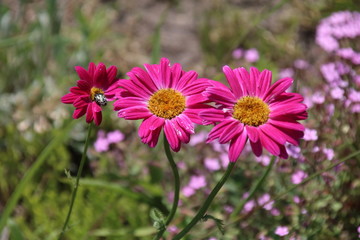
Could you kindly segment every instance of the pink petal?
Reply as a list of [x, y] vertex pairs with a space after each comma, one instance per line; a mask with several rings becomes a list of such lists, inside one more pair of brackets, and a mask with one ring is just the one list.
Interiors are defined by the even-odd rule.
[[74, 102], [73, 104], [75, 108], [81, 108], [86, 106], [91, 103], [90, 99], [86, 97], [85, 98], [81, 97], [78, 97]]
[[233, 71], [230, 67], [226, 65], [226, 66], [223, 67], [223, 71], [231, 88], [233, 93], [236, 98], [239, 98], [244, 95], [240, 85], [239, 81]]
[[117, 111], [124, 108], [140, 106], [143, 107], [147, 107], [147, 105], [145, 101], [141, 98], [137, 97], [129, 97], [125, 98], [122, 98], [118, 100], [114, 103], [114, 110]]
[[107, 76], [106, 67], [103, 63], [99, 63], [97, 67], [96, 68], [94, 75], [94, 86], [101, 88], [106, 88], [107, 82]]
[[84, 80], [81, 80], [77, 81], [77, 86], [82, 90], [86, 92], [89, 92], [91, 88], [91, 87], [90, 83]]
[[88, 95], [89, 97], [89, 92], [79, 88], [80, 87], [75, 86], [77, 87], [72, 87], [70, 88], [70, 92], [74, 94], [82, 96], [80, 95]]
[[236, 102], [236, 99], [232, 92], [231, 93], [229, 89], [226, 90], [221, 88], [208, 87], [210, 88], [205, 89], [207, 90], [203, 93], [209, 100], [213, 101], [218, 104], [222, 104], [226, 106], [233, 107], [233, 106]]
[[88, 66], [88, 73], [91, 79], [92, 84], [94, 80], [94, 78], [93, 78], [95, 73], [96, 67], [96, 65], [92, 62], [90, 62]]
[[259, 85], [259, 78], [260, 72], [254, 67], [250, 67], [250, 91], [249, 91], [251, 96], [256, 96], [257, 88]]
[[250, 140], [250, 141], [255, 142], [257, 142], [259, 138], [258, 130], [257, 128], [252, 126], [246, 125], [246, 130], [248, 134], [248, 136]]
[[75, 109], [75, 110], [73, 114], [73, 118], [76, 119], [80, 118], [82, 116], [86, 113], [87, 107], [83, 107], [85, 108], [81, 108]]
[[197, 79], [187, 86], [182, 89], [181, 92], [186, 96], [188, 96], [199, 93], [204, 92], [206, 88], [210, 86], [210, 85], [206, 79], [201, 79], [203, 80]]
[[84, 69], [84, 68], [80, 66], [76, 66], [75, 69], [80, 79], [85, 81], [89, 83], [91, 86], [92, 84], [92, 76], [89, 75], [88, 71]]
[[137, 86], [139, 85], [135, 85], [134, 81], [130, 80], [123, 80], [119, 82], [119, 86], [120, 86], [128, 91], [133, 95], [137, 97], [141, 97], [144, 99], [149, 99], [152, 93], [149, 90], [149, 89], [142, 87]]
[[180, 149], [180, 142], [175, 131], [173, 123], [169, 120], [166, 120], [165, 123], [164, 128], [164, 132], [167, 139], [172, 150], [176, 152], [178, 152]]
[[270, 70], [264, 69], [260, 74], [258, 82], [257, 91], [256, 95], [260, 97], [261, 99], [265, 95], [269, 88], [271, 84], [272, 78], [272, 74]]
[[142, 85], [151, 92], [155, 92], [159, 89], [158, 88], [153, 81], [148, 72], [147, 72], [141, 68], [137, 67], [136, 67], [126, 74], [133, 80], [135, 80], [140, 83], [136, 85], [142, 84], [140, 85]]
[[284, 136], [283, 132], [274, 127], [270, 124], [264, 124], [258, 127], [268, 136], [276, 142], [282, 145], [284, 145], [286, 142], [286, 136]]
[[269, 106], [273, 106], [281, 104], [296, 103], [300, 103], [304, 101], [304, 99], [302, 95], [297, 93], [291, 93], [285, 92], [281, 94], [280, 94], [275, 98], [273, 100], [269, 102]]
[[115, 76], [116, 78], [117, 72], [117, 67], [115, 66], [111, 66], [107, 69], [106, 73], [107, 71], [107, 76], [108, 82], [107, 86], [109, 86], [114, 83], [115, 80], [116, 82]]
[[297, 115], [306, 112], [307, 107], [305, 104], [299, 103], [289, 103], [291, 104], [278, 105], [270, 107], [271, 112], [270, 113], [269, 117], [272, 118], [277, 118], [282, 116], [291, 115]]
[[247, 140], [247, 136], [246, 131], [243, 131], [243, 132], [233, 139], [231, 140], [229, 148], [229, 158], [230, 162], [235, 162], [239, 157], [241, 153], [244, 148], [245, 144]]
[[99, 112], [94, 112], [94, 121], [97, 126], [99, 126], [101, 124], [102, 120], [102, 115], [101, 111], [97, 111]]
[[212, 109], [205, 110], [199, 113], [200, 117], [201, 118], [210, 122], [220, 122], [224, 120], [227, 117], [223, 110], [219, 109], [211, 108]]
[[178, 118], [173, 118], [175, 119], [171, 119], [172, 124], [173, 122], [174, 129], [176, 133], [176, 134], [181, 142], [186, 144], [187, 143], [190, 141], [190, 134], [185, 131], [180, 124], [178, 120]]
[[171, 68], [171, 78], [172, 80], [170, 85], [169, 83], [169, 88], [171, 88], [175, 87], [181, 77], [183, 73], [183, 71], [181, 65], [179, 63], [175, 63]]
[[170, 85], [172, 85], [171, 78], [170, 63], [170, 61], [166, 58], [161, 58], [160, 63], [160, 78], [165, 88], [169, 88]]
[[301, 124], [297, 122], [283, 121], [271, 119], [269, 119], [268, 122], [276, 127], [279, 127], [289, 129], [300, 131], [304, 131], [305, 129], [305, 127]]
[[275, 82], [270, 88], [264, 96], [263, 99], [265, 102], [269, 102], [270, 101], [278, 95], [285, 92], [291, 85], [293, 83], [293, 79], [289, 78], [284, 78]]
[[225, 129], [226, 131], [226, 127], [231, 124], [237, 120], [231, 119], [227, 119], [223, 121], [219, 123], [219, 124], [212, 128], [212, 130], [210, 132], [206, 141], [206, 143], [208, 143], [216, 139], [217, 138], [219, 138], [221, 134], [222, 134]]
[[288, 159], [288, 157], [289, 157], [287, 152], [285, 146], [281, 145], [279, 146], [280, 148], [280, 152], [279, 157], [283, 159]]
[[262, 146], [259, 138], [256, 142], [254, 142], [250, 140], [250, 144], [253, 152], [257, 157], [261, 156], [262, 152]]
[[202, 104], [196, 104], [188, 107], [183, 113], [184, 114], [194, 123], [202, 125], [204, 125], [211, 124], [206, 121], [202, 119], [201, 119], [199, 115], [201, 111], [207, 110], [214, 107], [208, 105]]
[[261, 143], [265, 149], [266, 149], [272, 154], [276, 156], [278, 156], [280, 154], [280, 150], [279, 145], [270, 138], [264, 133], [261, 131], [259, 131], [259, 135]]
[[78, 97], [79, 96], [73, 93], [69, 93], [65, 95], [61, 98], [61, 102], [67, 104], [72, 104]]
[[195, 94], [187, 97], [186, 100], [186, 106], [188, 106], [200, 103], [206, 102], [208, 100], [206, 96], [205, 96], [201, 93], [197, 94]]
[[228, 125], [223, 128], [222, 133], [219, 137], [219, 143], [222, 144], [226, 143], [233, 139], [234, 137], [242, 132], [244, 127], [240, 122], [234, 121]]
[[159, 78], [159, 66], [155, 64], [152, 65], [148, 64], [144, 64], [145, 68], [147, 71], [150, 77], [156, 86], [157, 89], [163, 88], [163, 86], [161, 80]]
[[128, 120], [134, 120], [141, 119], [149, 117], [153, 115], [146, 107], [132, 107], [128, 108], [122, 109], [118, 112], [118, 116], [122, 118], [124, 118]]
[[86, 122], [88, 123], [92, 122], [92, 121], [94, 118], [93, 106], [92, 105], [97, 103], [90, 103], [89, 105], [88, 103], [86, 114]]
[[189, 71], [184, 73], [179, 80], [175, 85], [175, 89], [182, 91], [183, 88], [187, 86], [189, 82], [194, 81], [197, 79], [198, 75], [195, 71]]
[[147, 143], [150, 147], [155, 147], [157, 144], [159, 137], [162, 128], [158, 128], [152, 131], [150, 131], [150, 134], [145, 138], [143, 138], [141, 139], [143, 143]]
[[250, 76], [246, 69], [242, 67], [241, 68], [237, 68], [233, 70], [239, 82], [240, 86], [242, 90], [243, 95], [249, 95], [250, 83]]
[[177, 118], [176, 117], [178, 123], [186, 132], [190, 134], [194, 134], [195, 133], [194, 130], [194, 125], [190, 119], [189, 117], [184, 114], [179, 115]]

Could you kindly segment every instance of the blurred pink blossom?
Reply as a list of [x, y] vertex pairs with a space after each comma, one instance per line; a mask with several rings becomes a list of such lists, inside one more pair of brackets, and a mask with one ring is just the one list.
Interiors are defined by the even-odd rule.
[[189, 197], [195, 194], [195, 191], [192, 187], [186, 186], [184, 188], [183, 186], [181, 193], [182, 191], [182, 193], [185, 197]]
[[189, 143], [190, 146], [194, 146], [201, 143], [205, 143], [208, 133], [205, 131], [201, 131], [197, 133], [192, 136]]
[[294, 67], [300, 69], [305, 69], [309, 67], [309, 63], [306, 61], [302, 59], [298, 59], [294, 61]]
[[95, 151], [100, 152], [104, 152], [109, 150], [109, 143], [107, 139], [103, 137], [98, 137], [95, 142], [94, 145]]
[[304, 135], [303, 139], [306, 141], [315, 141], [319, 138], [318, 137], [316, 129], [313, 129], [305, 128]]
[[301, 170], [297, 170], [296, 172], [292, 174], [291, 178], [291, 182], [294, 184], [298, 184], [300, 183], [308, 176], [306, 172], [305, 174], [305, 172]]
[[110, 144], [113, 143], [115, 143], [120, 142], [124, 140], [125, 136], [123, 133], [118, 130], [114, 130], [116, 131], [109, 132], [107, 135], [107, 139]]
[[246, 213], [251, 211], [255, 206], [255, 201], [253, 200], [251, 200], [247, 202], [246, 203], [244, 206], [243, 211]]
[[324, 94], [318, 91], [316, 91], [312, 96], [311, 98], [313, 103], [318, 104], [320, 104], [324, 103], [325, 99], [325, 98]]
[[284, 226], [278, 226], [275, 231], [275, 234], [279, 236], [285, 236], [289, 234], [289, 232], [288, 227]]
[[220, 169], [221, 167], [218, 159], [214, 158], [207, 158], [204, 160], [204, 164], [206, 168], [210, 171], [216, 171]]
[[199, 175], [201, 176], [191, 176], [188, 186], [192, 188], [197, 190], [198, 189], [205, 187], [207, 184], [205, 176]]
[[336, 87], [330, 91], [330, 93], [333, 99], [343, 99], [344, 95], [344, 90], [338, 87]]
[[291, 68], [283, 68], [285, 69], [281, 69], [278, 74], [278, 76], [280, 79], [288, 77], [293, 78], [294, 76], [294, 70]]
[[334, 150], [330, 148], [323, 148], [323, 153], [326, 155], [327, 159], [331, 161], [332, 159], [333, 161], [334, 155], [335, 157]]
[[233, 58], [237, 60], [241, 58], [243, 56], [244, 50], [240, 48], [236, 48], [238, 49], [235, 49], [232, 53]]
[[267, 155], [262, 155], [259, 157], [255, 157], [255, 160], [260, 163], [264, 166], [268, 166], [269, 165], [271, 160], [269, 156]]
[[259, 53], [257, 49], [253, 48], [246, 50], [244, 54], [244, 56], [245, 60], [251, 63], [257, 62], [259, 59]]

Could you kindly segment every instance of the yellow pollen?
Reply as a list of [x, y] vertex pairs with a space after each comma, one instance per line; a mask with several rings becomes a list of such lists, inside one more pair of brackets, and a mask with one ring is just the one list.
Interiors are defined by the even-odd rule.
[[170, 88], [166, 89], [161, 89], [154, 93], [150, 98], [148, 102], [148, 109], [155, 115], [159, 117], [167, 119], [171, 119], [181, 114], [185, 109], [185, 98], [180, 92]]
[[254, 126], [256, 127], [266, 123], [269, 117], [270, 111], [269, 106], [263, 101], [260, 98], [256, 97], [249, 96], [245, 96], [245, 97], [240, 98], [234, 106], [233, 118], [234, 118], [246, 125]]
[[90, 97], [93, 102], [95, 98], [96, 93], [97, 94], [104, 94], [104, 91], [102, 89], [94, 87], [92, 87], [90, 91]]

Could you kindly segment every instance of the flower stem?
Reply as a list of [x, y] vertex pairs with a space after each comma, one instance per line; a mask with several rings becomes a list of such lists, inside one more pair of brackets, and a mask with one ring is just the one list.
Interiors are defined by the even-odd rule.
[[178, 234], [172, 239], [174, 240], [178, 240], [185, 236], [196, 224], [205, 214], [213, 200], [221, 188], [227, 180], [230, 175], [231, 172], [235, 165], [235, 162], [230, 162], [226, 171], [220, 180], [213, 189], [204, 203], [202, 207], [201, 207], [196, 215], [186, 227]]
[[78, 171], [74, 188], [72, 194], [69, 210], [64, 224], [58, 240], [62, 239], [63, 236], [66, 230], [72, 211], [76, 196], [79, 184], [80, 176], [81, 176], [84, 165], [86, 158], [86, 154], [89, 143], [90, 133], [91, 135], [92, 124], [90, 123], [88, 127], [88, 131], [87, 136], [85, 142], [84, 148], [80, 164]]
[[177, 209], [179, 200], [180, 184], [180, 179], [177, 166], [172, 156], [167, 138], [166, 137], [164, 133], [164, 147], [166, 155], [171, 167], [174, 177], [174, 188], [175, 188], [174, 192], [174, 196], [172, 208], [169, 214], [166, 219], [164, 228], [160, 230], [154, 238], [154, 240], [157, 240], [161, 238], [166, 229], [166, 228], [172, 220], [173, 219]]
[[231, 218], [233, 218], [241, 212], [244, 206], [249, 200], [253, 198], [253, 197], [257, 191], [261, 186], [269, 174], [275, 162], [275, 156], [273, 156], [270, 163], [263, 174], [258, 180], [252, 187], [250, 191], [249, 195], [246, 199], [241, 202], [240, 203], [232, 213], [230, 217]]

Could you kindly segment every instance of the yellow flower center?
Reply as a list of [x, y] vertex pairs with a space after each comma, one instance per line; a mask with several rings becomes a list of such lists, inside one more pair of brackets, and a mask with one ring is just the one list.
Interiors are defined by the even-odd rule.
[[98, 94], [102, 94], [103, 96], [104, 92], [102, 89], [94, 87], [92, 87], [90, 91], [90, 97], [93, 102], [95, 100], [95, 96]]
[[161, 89], [154, 93], [150, 98], [148, 102], [148, 109], [155, 115], [162, 118], [171, 119], [177, 116], [182, 113], [185, 109], [185, 96], [183, 96], [180, 92], [170, 88], [168, 89]]
[[246, 96], [241, 98], [240, 98], [234, 106], [233, 110], [233, 117], [241, 122], [246, 125], [254, 126], [256, 127], [266, 123], [269, 118], [270, 110], [268, 105], [258, 97]]

